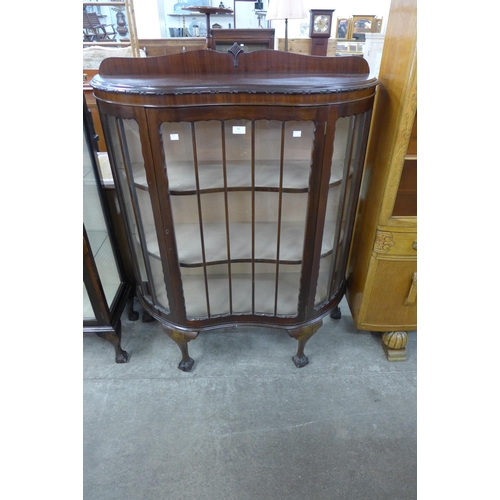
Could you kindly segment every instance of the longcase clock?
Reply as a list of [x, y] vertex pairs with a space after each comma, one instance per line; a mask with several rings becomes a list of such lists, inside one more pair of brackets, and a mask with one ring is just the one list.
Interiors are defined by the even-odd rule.
[[326, 56], [328, 47], [328, 40], [331, 36], [332, 22], [332, 17], [334, 10], [310, 9], [310, 30], [309, 35], [311, 39], [311, 55]]

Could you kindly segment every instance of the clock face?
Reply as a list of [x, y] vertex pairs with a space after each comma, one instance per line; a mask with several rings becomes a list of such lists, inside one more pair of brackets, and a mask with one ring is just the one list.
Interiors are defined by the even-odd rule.
[[328, 32], [329, 29], [330, 19], [328, 16], [322, 15], [318, 15], [314, 17], [313, 25], [315, 34], [316, 33], [324, 33]]

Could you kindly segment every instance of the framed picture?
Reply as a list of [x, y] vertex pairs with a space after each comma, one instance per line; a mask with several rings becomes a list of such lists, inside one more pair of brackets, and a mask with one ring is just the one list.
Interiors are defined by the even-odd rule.
[[352, 34], [359, 33], [372, 33], [376, 32], [376, 15], [356, 15], [352, 17]]
[[349, 19], [347, 18], [337, 18], [336, 38], [339, 39], [348, 39], [349, 35]]

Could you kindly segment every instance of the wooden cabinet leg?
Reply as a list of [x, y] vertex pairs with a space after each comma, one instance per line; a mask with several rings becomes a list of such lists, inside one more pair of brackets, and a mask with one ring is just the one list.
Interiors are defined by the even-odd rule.
[[330, 315], [332, 319], [341, 319], [342, 315], [341, 316], [341, 311], [339, 306], [336, 306], [332, 311]]
[[286, 331], [293, 338], [298, 339], [298, 348], [297, 353], [292, 359], [296, 367], [300, 368], [308, 364], [308, 357], [304, 353], [304, 348], [306, 344], [310, 337], [312, 337], [322, 325], [322, 320], [310, 325], [300, 328]]
[[121, 348], [121, 320], [119, 320], [116, 326], [114, 331], [104, 332], [97, 332], [97, 335], [101, 338], [111, 343], [115, 350], [115, 359], [116, 363], [126, 363], [128, 360], [128, 353]]
[[188, 342], [194, 339], [198, 336], [198, 332], [183, 332], [175, 330], [165, 327], [162, 328], [168, 336], [178, 345], [181, 351], [182, 358], [178, 366], [179, 369], [185, 372], [190, 372], [194, 364], [194, 360], [189, 356], [188, 349]]
[[386, 332], [382, 334], [381, 338], [383, 347], [388, 361], [406, 361], [406, 346], [408, 339], [408, 333], [403, 331], [397, 332]]

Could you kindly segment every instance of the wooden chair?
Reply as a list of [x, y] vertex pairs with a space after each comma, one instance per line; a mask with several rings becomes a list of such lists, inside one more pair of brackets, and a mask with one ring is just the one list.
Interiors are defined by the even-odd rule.
[[96, 13], [91, 13], [84, 10], [83, 13], [83, 39], [85, 42], [114, 41], [117, 34], [112, 24], [102, 24], [99, 19]]

